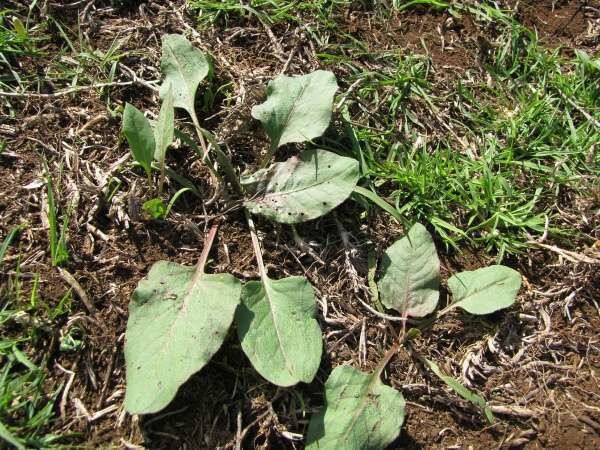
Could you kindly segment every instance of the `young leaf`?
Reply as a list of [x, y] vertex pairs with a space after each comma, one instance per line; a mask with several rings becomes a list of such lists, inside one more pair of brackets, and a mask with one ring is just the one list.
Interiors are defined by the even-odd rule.
[[165, 175], [165, 158], [167, 149], [172, 143], [174, 135], [174, 101], [172, 88], [169, 82], [168, 88], [164, 97], [154, 130], [154, 134], [156, 146], [154, 155], [154, 159], [158, 162], [160, 170], [159, 189], [158, 187], [159, 195], [162, 191]]
[[381, 382], [378, 371], [374, 374], [367, 374], [348, 366], [339, 366], [334, 369], [325, 385], [325, 408], [321, 412], [313, 414], [310, 421], [307, 436], [307, 450], [348, 450], [383, 449], [398, 437], [404, 420], [405, 401], [401, 393]]
[[152, 219], [158, 220], [159, 219], [164, 219], [166, 216], [167, 208], [162, 199], [158, 198], [154, 198], [144, 202], [142, 206], [143, 211]]
[[521, 286], [521, 275], [516, 271], [503, 265], [494, 265], [472, 271], [462, 272], [451, 277], [448, 281], [448, 286], [453, 296], [454, 302], [442, 311], [444, 313], [456, 307], [460, 307], [470, 313], [480, 315], [489, 314], [512, 305]]
[[126, 372], [126, 384], [125, 409], [133, 414], [145, 414], [157, 412], [166, 406], [172, 400], [180, 386], [205, 365], [219, 348], [226, 336], [240, 299], [241, 283], [230, 274], [204, 274], [203, 269], [212, 239], [217, 228], [210, 235], [197, 268], [189, 267], [166, 261], [160, 261], [154, 264], [147, 277], [140, 282], [129, 305], [129, 319], [127, 324], [125, 348]]
[[174, 103], [173, 90], [169, 84], [161, 106], [154, 130], [155, 145], [154, 159], [158, 162], [160, 167], [164, 167], [164, 164], [166, 151], [173, 141], [174, 135]]
[[163, 37], [161, 66], [161, 70], [165, 76], [165, 80], [160, 89], [160, 97], [165, 99], [170, 85], [173, 89], [174, 101], [174, 107], [185, 109], [192, 117], [196, 117], [194, 106], [194, 102], [197, 88], [200, 82], [208, 75], [209, 71], [210, 65], [205, 55], [200, 51], [194, 48], [191, 44], [184, 36], [176, 34], [170, 34]]
[[242, 184], [252, 197], [244, 204], [250, 211], [282, 223], [297, 223], [317, 218], [329, 212], [349, 197], [359, 179], [359, 168], [356, 160], [323, 150], [307, 150], [298, 157], [293, 157], [282, 163], [274, 163], [270, 167], [259, 170], [253, 174], [242, 178]]
[[443, 381], [454, 391], [462, 397], [479, 407], [480, 407], [486, 418], [490, 424], [493, 423], [494, 418], [491, 409], [488, 407], [484, 398], [474, 393], [464, 386], [457, 380], [444, 374], [436, 363], [425, 358], [422, 358], [422, 361]]
[[439, 296], [439, 261], [431, 235], [422, 224], [415, 223], [406, 236], [396, 242], [386, 251], [382, 261], [383, 275], [379, 282], [379, 288], [381, 300], [386, 307], [395, 309], [401, 313], [406, 309], [409, 316], [422, 317], [434, 311], [437, 305]]
[[144, 169], [150, 178], [151, 166], [155, 149], [155, 141], [153, 132], [149, 122], [142, 112], [127, 102], [124, 110], [122, 128], [125, 136], [129, 144], [131, 152], [134, 158]]
[[295, 276], [273, 281], [265, 276], [261, 281], [252, 281], [245, 284], [242, 293], [242, 303], [235, 314], [238, 333], [242, 348], [254, 367], [265, 379], [279, 386], [291, 386], [301, 381], [307, 383], [313, 380], [320, 363], [322, 351], [322, 340], [320, 326], [315, 318], [316, 308], [312, 285], [303, 277]]
[[252, 116], [262, 122], [271, 140], [271, 148], [275, 149], [287, 143], [308, 141], [322, 135], [328, 127], [331, 118], [334, 95], [338, 88], [334, 73], [319, 70], [306, 75], [290, 77], [280, 75], [269, 83], [267, 89], [267, 99], [263, 104], [252, 107]]

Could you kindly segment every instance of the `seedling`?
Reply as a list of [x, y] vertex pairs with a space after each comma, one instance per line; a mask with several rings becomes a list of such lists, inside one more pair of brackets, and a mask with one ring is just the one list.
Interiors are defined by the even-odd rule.
[[[399, 311], [404, 321], [399, 339], [386, 354], [373, 374], [366, 374], [356, 370], [339, 367], [334, 370], [326, 384], [326, 404], [324, 410], [311, 418], [307, 439], [307, 448], [330, 449], [342, 448], [346, 449], [385, 448], [399, 435], [404, 413], [404, 401], [401, 394], [388, 387], [380, 392], [376, 392], [381, 383], [379, 379], [381, 372], [402, 344], [418, 333], [418, 328], [405, 331], [406, 320], [409, 316], [418, 318], [427, 316], [435, 311], [439, 298], [439, 261], [432, 237], [422, 225], [417, 223], [409, 231], [407, 235], [388, 248], [383, 259], [383, 273], [379, 281], [378, 288], [382, 303], [387, 307]], [[453, 276], [448, 283], [456, 301], [418, 326], [424, 328], [455, 307], [460, 307], [473, 314], [487, 314], [512, 305], [521, 284], [521, 278], [518, 272], [503, 266], [492, 266], [472, 272], [463, 272]], [[490, 423], [493, 419], [491, 411], [482, 397], [472, 392], [454, 379], [444, 374], [434, 362], [421, 357], [422, 362], [459, 395], [481, 408]], [[399, 410], [396, 416], [400, 423], [389, 429], [389, 411]], [[359, 388], [358, 398], [354, 398], [347, 393]], [[349, 424], [347, 417], [354, 417]]]
[[123, 132], [128, 142], [131, 153], [135, 160], [145, 171], [148, 181], [149, 186], [153, 185], [151, 170], [152, 170], [152, 163], [155, 152], [155, 137], [149, 122], [142, 112], [130, 104], [126, 104], [123, 115]]
[[49, 240], [52, 266], [58, 266], [63, 264], [68, 261], [69, 256], [66, 244], [66, 232], [68, 228], [68, 222], [71, 211], [71, 206], [63, 217], [63, 221], [59, 229], [57, 218], [58, 212], [55, 200], [53, 182], [49, 171], [47, 171], [46, 178], [48, 212], [49, 236]]
[[162, 219], [166, 217], [167, 212], [167, 208], [163, 201], [159, 198], [154, 198], [143, 203], [142, 208], [144, 212], [152, 219]]
[[[233, 321], [243, 350], [255, 369], [268, 381], [284, 388], [313, 380], [320, 365], [322, 353], [322, 337], [316, 314], [315, 290], [304, 276], [271, 279], [267, 273], [253, 219], [254, 214], [284, 224], [294, 224], [323, 217], [356, 192], [389, 211], [393, 208], [374, 191], [357, 187], [361, 175], [358, 161], [323, 149], [309, 149], [282, 162], [270, 162], [280, 146], [308, 141], [320, 137], [329, 126], [337, 84], [333, 73], [322, 71], [294, 77], [279, 76], [268, 84], [266, 101], [252, 109], [252, 115], [263, 123], [271, 143], [259, 171], [238, 178], [231, 162], [210, 133], [201, 127], [194, 109], [196, 89], [209, 72], [209, 60], [182, 36], [170, 35], [164, 37], [162, 69], [166, 77], [161, 92], [163, 103], [154, 131], [144, 116], [128, 104], [123, 118], [124, 130], [135, 158], [150, 173], [153, 158], [164, 169], [165, 152], [175, 135], [194, 148], [204, 163], [213, 157], [225, 174], [225, 179], [209, 164], [217, 181], [228, 185], [231, 197], [241, 201], [261, 279], [244, 283], [229, 274], [206, 274], [205, 267], [217, 229], [216, 224], [210, 229], [197, 268], [188, 267], [166, 261], [155, 262], [147, 277], [138, 284], [130, 304], [125, 347], [127, 378], [125, 407], [130, 413], [145, 414], [158, 412], [169, 404], [182, 384], [208, 363], [222, 344]], [[307, 448], [355, 449], [384, 447], [398, 437], [404, 418], [404, 400], [401, 393], [381, 382], [381, 373], [400, 346], [419, 333], [403, 326], [398, 340], [388, 351], [372, 375], [344, 365], [333, 370], [325, 386], [326, 406], [312, 417], [308, 430]], [[432, 237], [422, 225], [416, 223], [407, 234], [386, 251], [378, 287], [383, 305], [400, 313], [402, 318], [421, 318], [432, 314], [439, 304], [439, 261]], [[485, 314], [512, 305], [520, 285], [520, 274], [506, 267], [493, 267], [457, 274], [448, 283], [456, 301], [432, 317], [437, 318], [457, 307], [475, 314]], [[172, 108], [184, 108], [192, 119], [201, 146], [179, 131], [172, 133]], [[148, 209], [160, 217], [164, 211], [150, 200]], [[470, 391], [459, 389], [448, 377], [443, 379], [463, 396]], [[468, 398], [480, 406], [486, 402], [473, 394]], [[374, 285], [376, 265], [373, 260], [370, 278]], [[428, 365], [438, 374], [434, 362]], [[426, 318], [422, 327], [432, 322]]]

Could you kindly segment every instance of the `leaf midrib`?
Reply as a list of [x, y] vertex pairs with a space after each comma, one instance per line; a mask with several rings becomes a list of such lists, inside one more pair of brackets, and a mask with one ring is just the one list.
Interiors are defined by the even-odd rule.
[[188, 81], [184, 75], [183, 66], [179, 59], [178, 55], [175, 52], [172, 46], [169, 43], [169, 49], [176, 63], [178, 73], [179, 73], [187, 89], [186, 90], [187, 107], [193, 109], [194, 99], [192, 95], [191, 90], [195, 90], [195, 88], [191, 88], [191, 86]]
[[300, 100], [304, 94], [305, 91], [310, 82], [302, 83], [302, 80], [300, 80], [301, 84], [300, 90], [298, 94], [294, 99], [292, 105], [287, 114], [282, 124], [281, 131], [278, 136], [277, 141], [277, 147], [281, 146], [280, 145], [281, 139], [289, 123], [290, 119], [295, 111]]
[[260, 201], [269, 197], [286, 196], [292, 195], [313, 188], [342, 176], [352, 168], [349, 165], [346, 170], [336, 173], [329, 177], [316, 182], [298, 189], [294, 189], [286, 191], [272, 192], [262, 194]]
[[277, 324], [275, 313], [275, 307], [273, 302], [270, 296], [270, 289], [268, 283], [272, 281], [268, 279], [262, 281], [265, 293], [265, 297], [269, 305], [269, 313], [270, 313], [277, 338], [278, 345], [282, 354], [285, 363], [285, 367], [289, 374], [293, 377], [295, 376], [293, 369], [289, 365], [288, 358], [284, 349], [282, 335]]
[[[483, 291], [490, 288], [499, 283], [509, 281], [510, 277], [508, 274], [499, 279], [494, 280], [478, 289], [474, 289], [473, 292], [466, 295], [454, 303], [457, 305], [479, 294]], [[464, 286], [464, 282], [457, 277], [460, 283]]]
[[345, 427], [345, 432], [342, 441], [347, 442], [348, 438], [350, 435], [349, 431], [353, 428], [355, 424], [363, 413], [368, 401], [369, 394], [372, 392], [373, 387], [379, 380], [377, 373], [371, 375], [371, 379], [365, 391], [364, 390], [365, 394], [361, 400], [359, 405], [356, 411], [347, 427]]
[[[174, 317], [174, 319], [169, 327], [163, 340], [164, 345], [162, 345], [157, 353], [162, 356], [168, 348], [172, 348], [173, 330], [179, 328], [175, 326], [186, 317], [189, 311], [188, 307], [191, 294], [195, 288], [204, 278], [203, 267], [198, 267], [194, 273], [188, 285], [180, 302], [181, 307]], [[157, 369], [158, 365], [152, 364], [153, 370], [155, 375], [155, 379], [159, 379]], [[158, 389], [162, 391], [165, 389], [161, 387]], [[159, 361], [159, 358], [155, 359]]]
[[179, 321], [183, 316], [187, 315], [188, 311], [189, 298], [191, 297], [191, 293], [203, 278], [203, 274], [202, 269], [198, 268], [192, 277], [180, 302], [181, 306], [179, 312], [175, 314], [175, 319], [172, 323], [168, 330], [169, 341], [172, 337], [172, 333], [175, 323]]
[[[405, 266], [404, 277], [404, 285], [405, 287], [400, 305], [401, 310], [399, 312], [404, 314], [404, 308], [409, 309], [409, 301], [411, 297], [411, 293], [413, 282], [414, 274], [407, 265]], [[418, 258], [421, 254], [417, 254], [417, 249], [425, 244], [421, 243], [418, 247], [413, 246], [408, 239], [408, 244], [409, 250], [407, 255], [406, 260], [413, 261]]]

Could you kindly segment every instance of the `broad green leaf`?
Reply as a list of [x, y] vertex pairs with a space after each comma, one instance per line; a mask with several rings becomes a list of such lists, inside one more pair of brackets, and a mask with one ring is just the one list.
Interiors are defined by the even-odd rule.
[[402, 314], [406, 308], [409, 316], [422, 317], [434, 311], [437, 305], [439, 297], [439, 261], [434, 243], [430, 234], [423, 225], [416, 223], [409, 231], [407, 235], [388, 248], [384, 255], [382, 263], [382, 276], [379, 282], [379, 288], [381, 300], [386, 307], [395, 309]]
[[323, 150], [309, 150], [301, 153], [299, 157], [293, 157], [284, 162], [273, 164], [267, 168], [259, 170], [253, 174], [242, 178], [242, 184], [251, 197], [244, 205], [252, 212], [282, 223], [297, 223], [317, 218], [329, 212], [349, 197], [359, 179], [359, 166], [356, 160]]
[[319, 367], [322, 351], [322, 340], [320, 326], [315, 318], [316, 310], [313, 288], [304, 277], [294, 276], [275, 280], [264, 277], [262, 281], [252, 281], [245, 284], [242, 293], [242, 303], [236, 313], [237, 329], [242, 348], [254, 367], [265, 379], [279, 386], [290, 386], [302, 381], [307, 383], [312, 381]]
[[424, 358], [422, 359], [431, 370], [454, 391], [466, 400], [481, 408], [481, 409], [489, 423], [493, 423], [494, 417], [484, 398], [476, 394], [464, 386], [457, 380], [443, 373], [437, 364], [430, 360]]
[[404, 419], [405, 402], [401, 393], [390, 387], [383, 384], [379, 378], [379, 374], [367, 374], [349, 366], [338, 366], [331, 374], [325, 385], [325, 406], [322, 411], [313, 415], [310, 421], [307, 436], [307, 450], [360, 450], [369, 449], [378, 450], [386, 448], [399, 435]]
[[169, 404], [174, 397], [179, 387], [206, 364], [220, 347], [226, 336], [240, 299], [241, 283], [230, 274], [204, 274], [201, 270], [165, 261], [159, 261], [153, 265], [148, 276], [139, 283], [130, 303], [125, 345], [126, 375], [127, 386], [124, 406], [131, 414], [145, 414], [157, 412]]
[[459, 307], [472, 314], [482, 315], [489, 314], [512, 305], [521, 286], [521, 275], [516, 271], [508, 267], [500, 265], [495, 265], [471, 271], [462, 272], [451, 277], [448, 281], [448, 285], [453, 297], [453, 303], [446, 308], [444, 312], [454, 308]]
[[169, 83], [165, 96], [164, 96], [161, 107], [154, 130], [155, 148], [154, 159], [158, 162], [160, 167], [164, 166], [165, 157], [167, 149], [173, 141], [174, 135], [174, 104], [173, 91]]
[[192, 45], [184, 36], [176, 34], [170, 34], [163, 37], [161, 66], [161, 70], [165, 76], [165, 80], [160, 89], [160, 94], [161, 98], [165, 98], [170, 85], [173, 89], [174, 101], [174, 107], [185, 109], [192, 117], [196, 117], [194, 106], [195, 97], [198, 85], [208, 74], [210, 65], [205, 55], [200, 51], [194, 48]]
[[287, 143], [308, 141], [322, 135], [328, 127], [331, 118], [334, 95], [338, 88], [334, 73], [319, 70], [306, 75], [289, 77], [280, 75], [269, 83], [267, 89], [267, 99], [263, 104], [252, 107], [252, 116], [256, 119], [261, 121], [271, 140], [271, 148], [275, 149]]
[[143, 167], [147, 174], [150, 174], [151, 168], [155, 150], [155, 141], [153, 132], [149, 122], [142, 112], [127, 102], [124, 110], [122, 127], [123, 132], [129, 144], [130, 150], [135, 160]]

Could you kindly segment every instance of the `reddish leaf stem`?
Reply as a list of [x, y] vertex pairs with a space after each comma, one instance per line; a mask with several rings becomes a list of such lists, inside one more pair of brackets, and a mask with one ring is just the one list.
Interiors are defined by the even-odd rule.
[[198, 265], [197, 273], [204, 274], [204, 269], [211, 249], [218, 230], [218, 224], [214, 224], [209, 231], [205, 240], [204, 246], [199, 260]]

